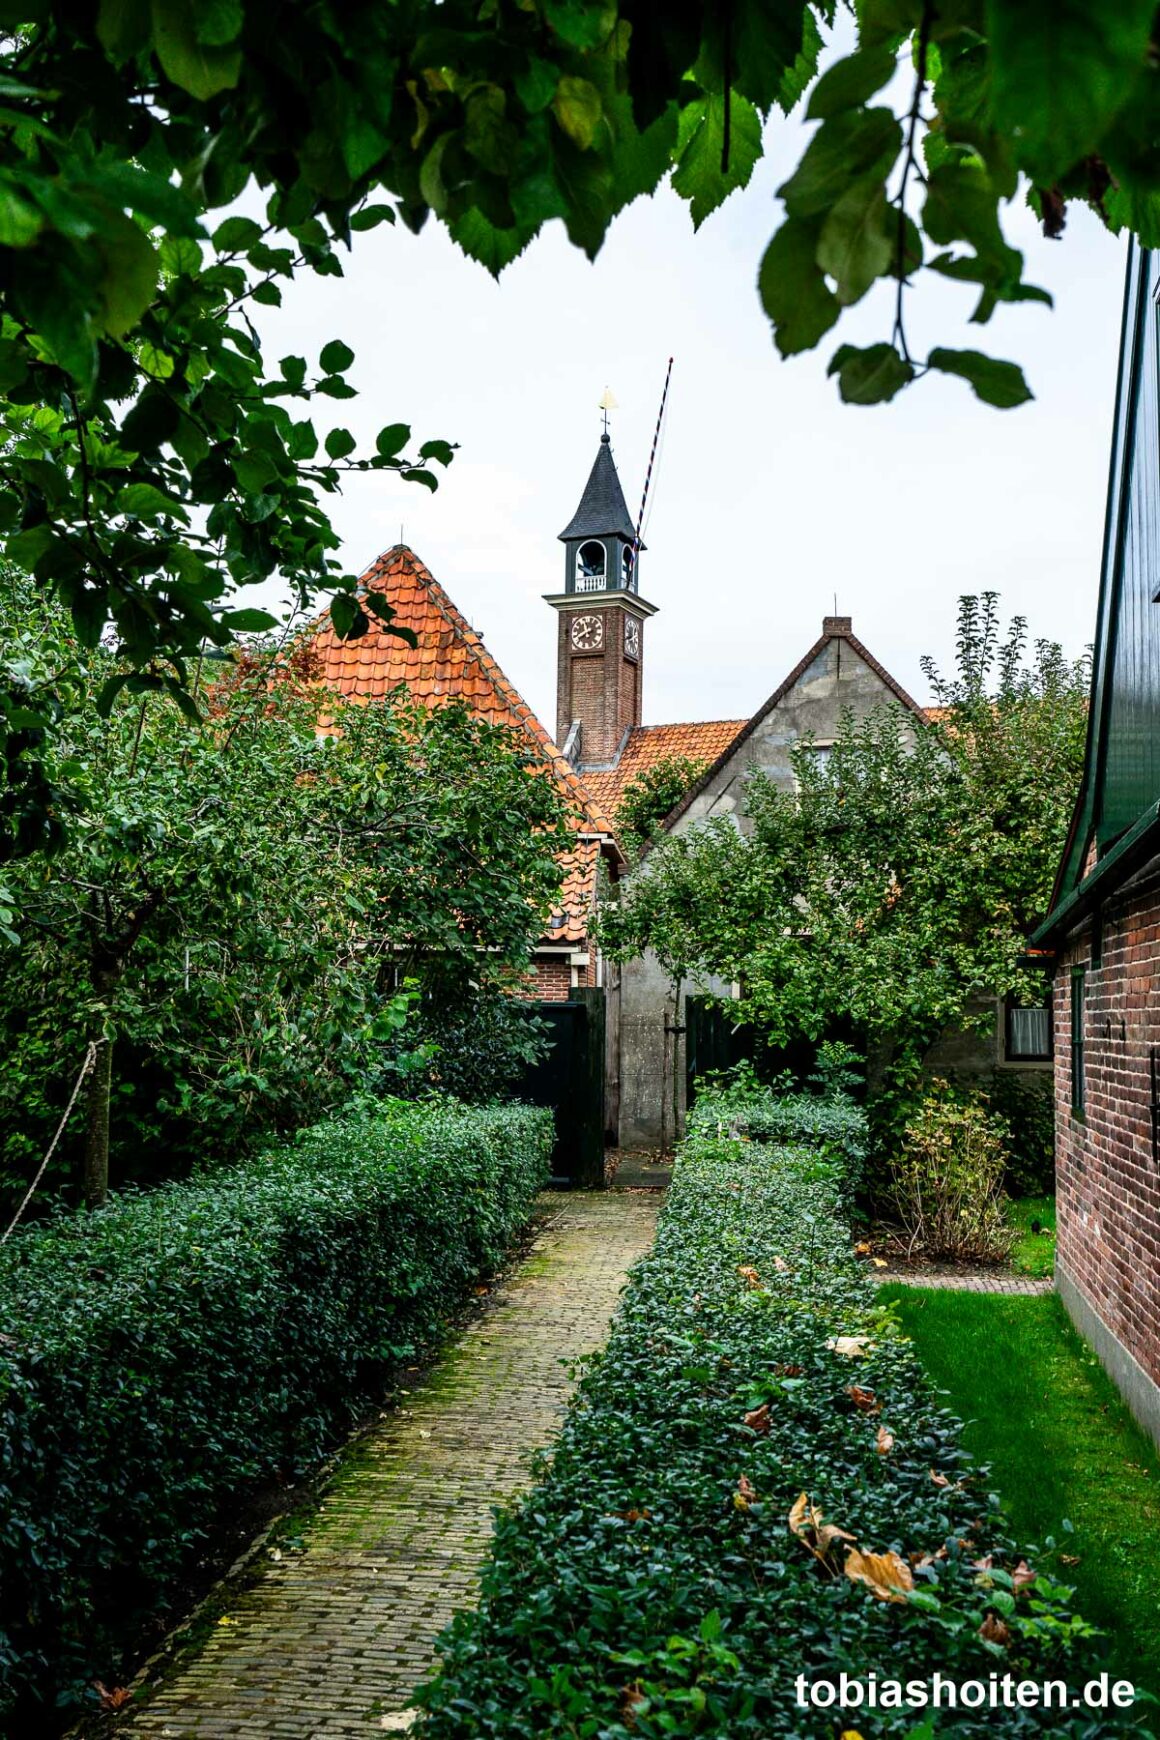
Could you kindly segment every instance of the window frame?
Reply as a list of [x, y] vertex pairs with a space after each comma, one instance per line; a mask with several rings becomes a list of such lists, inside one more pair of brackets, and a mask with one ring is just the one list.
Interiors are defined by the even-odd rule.
[[[1042, 1004], [1020, 1005], [1008, 999], [1003, 999], [1003, 1043], [1002, 1062], [1006, 1065], [1016, 1067], [1044, 1065], [1052, 1062], [1054, 1058], [1054, 1038], [1052, 1014], [1052, 994], [1049, 986]], [[1012, 1017], [1016, 1011], [1023, 1011], [1029, 1007], [1044, 1010], [1047, 1016], [1047, 1050], [1040, 1052], [1015, 1052], [1012, 1043]]]
[[1083, 1118], [1086, 1106], [1086, 968], [1082, 965], [1076, 965], [1071, 968], [1069, 1015], [1070, 1037], [1070, 1100], [1072, 1114]]

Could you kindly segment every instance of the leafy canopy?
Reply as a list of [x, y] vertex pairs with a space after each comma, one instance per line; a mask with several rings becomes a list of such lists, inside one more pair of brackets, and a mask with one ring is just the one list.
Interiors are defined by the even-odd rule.
[[[558, 897], [563, 806], [556, 781], [530, 764], [528, 739], [452, 705], [430, 710], [399, 697], [372, 707], [348, 703], [319, 685], [309, 644], [284, 655], [206, 662], [200, 676], [210, 720], [202, 731], [154, 696], [119, 693], [104, 721], [87, 700], [120, 667], [105, 649], [72, 654], [72, 697], [46, 749], [45, 776], [70, 817], [68, 840], [55, 855], [32, 854], [9, 867], [10, 897], [0, 976], [0, 1023], [7, 1043], [0, 1073], [0, 1192], [22, 1193], [47, 1146], [89, 1042], [97, 1042], [107, 1074], [114, 1176], [150, 1176], [182, 1166], [211, 1147], [243, 1153], [270, 1131], [292, 1128], [342, 1100], [396, 1052], [409, 1001], [398, 989], [410, 981], [426, 1001], [437, 992], [468, 1022], [519, 972]], [[0, 587], [0, 621], [31, 686], [70, 643], [59, 615], [41, 630], [39, 603], [28, 581], [10, 575]], [[92, 1085], [67, 1130], [50, 1187], [67, 1177], [83, 1134], [93, 1139]]]
[[805, 739], [791, 751], [798, 791], [789, 793], [757, 774], [747, 787], [747, 832], [722, 817], [658, 839], [620, 902], [601, 916], [606, 945], [623, 959], [652, 947], [675, 978], [699, 971], [741, 983], [741, 1002], [729, 1006], [781, 1045], [796, 1037], [818, 1038], [848, 1019], [906, 1075], [948, 1027], [973, 1027], [991, 1019], [985, 1000], [1005, 994], [1030, 1003], [1042, 996], [1042, 981], [1023, 964], [1026, 933], [1045, 906], [1082, 769], [1087, 690], [1087, 663], [1068, 664], [1055, 644], [1039, 641], [1027, 658], [1026, 625], [1018, 616], [1003, 632], [995, 593], [960, 603], [957, 667], [949, 678], [926, 662], [938, 709], [925, 726], [888, 704], [859, 723], [849, 714], [824, 765]]
[[[335, 334], [312, 357], [267, 355], [251, 319], [302, 272], [337, 278], [356, 235], [383, 222], [418, 229], [433, 214], [464, 251], [498, 273], [553, 219], [592, 257], [621, 209], [669, 177], [697, 226], [754, 172], [772, 110], [788, 113], [807, 91], [811, 134], [797, 168], [780, 190], [785, 213], [760, 266], [759, 292], [783, 355], [813, 348], [879, 280], [896, 286], [893, 330], [868, 348], [839, 345], [829, 364], [846, 401], [886, 401], [928, 368], [961, 377], [989, 404], [1012, 407], [1030, 396], [1017, 364], [938, 344], [922, 359], [911, 355], [903, 322], [904, 291], [926, 270], [967, 285], [983, 325], [1000, 303], [1048, 298], [1024, 280], [1022, 256], [1002, 236], [1001, 210], [1024, 191], [1055, 235], [1073, 198], [1149, 245], [1160, 241], [1157, 58], [1150, 1], [856, 0], [857, 51], [817, 76], [823, 28], [832, 23], [833, 0], [735, 0], [725, 8], [693, 0], [459, 0], [281, 6], [126, 0], [23, 1], [0, 9], [8, 35], [0, 68], [0, 552], [62, 598], [86, 647], [111, 630], [126, 660], [113, 682], [134, 692], [165, 690], [189, 710], [189, 662], [201, 646], [269, 625], [243, 589], [277, 575], [300, 602], [326, 589], [340, 633], [358, 635], [386, 604], [361, 598], [339, 559], [325, 504], [350, 469], [381, 469], [429, 488], [453, 454], [446, 439], [414, 442], [405, 420], [388, 422], [365, 453], [347, 429], [317, 424], [354, 394], [352, 347]], [[29, 733], [52, 727], [59, 685], [45, 680], [33, 698], [11, 680], [0, 689], [8, 778], [24, 785], [37, 844], [54, 829]], [[1, 815], [0, 857], [30, 847]]]

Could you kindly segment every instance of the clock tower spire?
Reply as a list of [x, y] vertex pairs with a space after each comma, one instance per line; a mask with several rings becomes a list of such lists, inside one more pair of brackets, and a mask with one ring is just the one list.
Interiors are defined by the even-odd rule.
[[546, 595], [546, 601], [559, 615], [557, 713], [557, 742], [579, 767], [614, 762], [628, 728], [640, 724], [644, 623], [656, 610], [639, 593], [639, 557], [643, 548], [630, 515], [612, 455], [606, 412], [615, 403], [607, 393], [602, 401], [605, 417], [597, 454], [576, 512], [558, 537], [564, 546], [564, 590]]

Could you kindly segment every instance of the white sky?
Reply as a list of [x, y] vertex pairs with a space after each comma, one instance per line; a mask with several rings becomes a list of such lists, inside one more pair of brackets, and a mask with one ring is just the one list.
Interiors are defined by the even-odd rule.
[[357, 352], [350, 378], [361, 396], [334, 406], [335, 417], [369, 445], [384, 423], [410, 421], [417, 441], [439, 434], [461, 445], [436, 495], [382, 473], [355, 479], [333, 508], [347, 563], [360, 571], [401, 533], [439, 579], [550, 730], [554, 727], [556, 617], [540, 597], [563, 586], [563, 548], [555, 538], [574, 510], [597, 447], [602, 389], [614, 391], [613, 448], [631, 512], [637, 511], [667, 357], [675, 356], [672, 392], [640, 571], [641, 591], [660, 611], [646, 626], [644, 722], [750, 715], [811, 644], [835, 601], [873, 653], [922, 701], [921, 654], [951, 665], [957, 596], [988, 587], [1073, 656], [1093, 638], [1123, 278], [1123, 245], [1074, 207], [1062, 242], [1046, 242], [1021, 201], [1007, 213], [1007, 235], [1028, 257], [1028, 276], [1057, 296], [1054, 312], [1034, 303], [1000, 310], [987, 328], [967, 325], [974, 292], [931, 277], [909, 296], [908, 334], [914, 355], [938, 342], [1021, 361], [1037, 400], [1014, 412], [980, 406], [965, 383], [930, 376], [887, 407], [843, 407], [824, 368], [837, 344], [889, 338], [892, 289], [881, 285], [811, 355], [781, 362], [754, 287], [758, 264], [782, 211], [774, 195], [809, 137], [799, 115], [772, 123], [770, 151], [745, 193], [735, 195], [694, 236], [685, 205], [667, 190], [623, 212], [593, 266], [552, 225], [496, 284], [431, 221], [420, 237], [386, 226], [358, 237], [343, 279], [303, 280], [262, 323], [271, 354], [304, 353], [313, 365], [323, 342], [341, 336]]

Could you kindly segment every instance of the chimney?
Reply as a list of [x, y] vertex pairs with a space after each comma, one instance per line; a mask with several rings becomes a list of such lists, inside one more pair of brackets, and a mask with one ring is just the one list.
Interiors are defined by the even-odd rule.
[[852, 616], [826, 615], [823, 619], [823, 635], [842, 636], [852, 636]]

